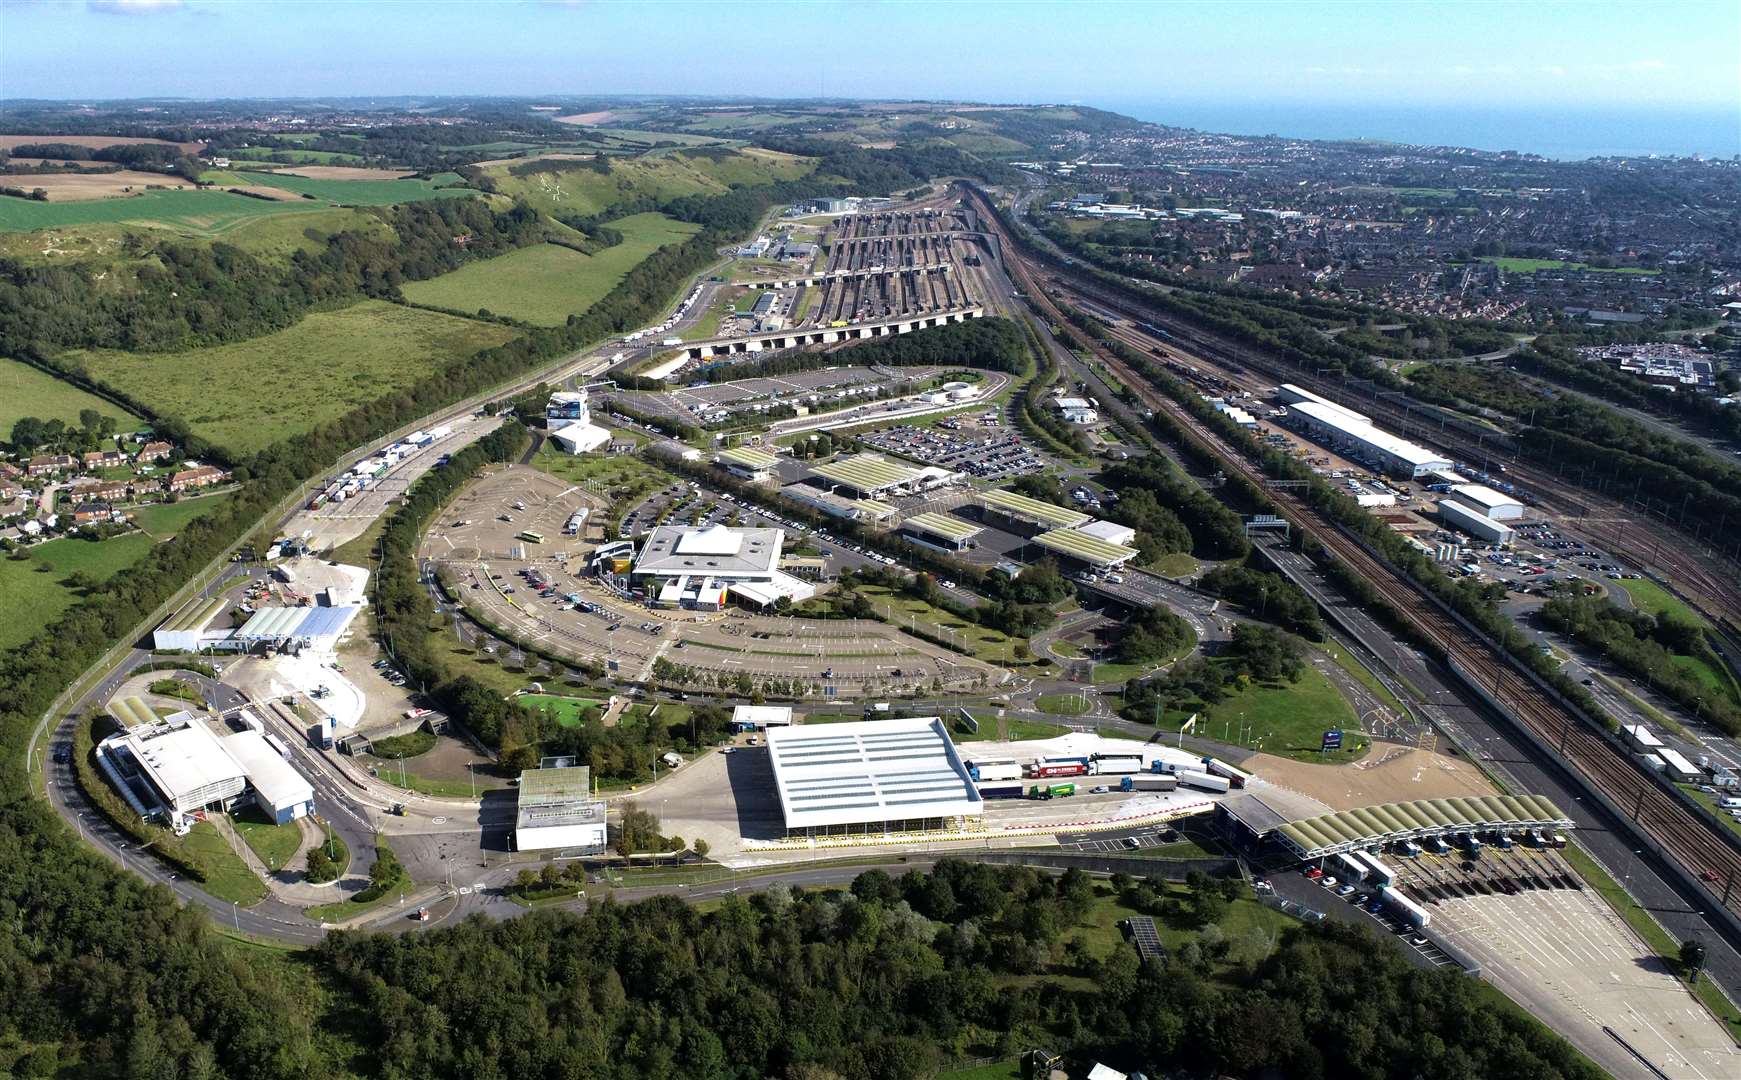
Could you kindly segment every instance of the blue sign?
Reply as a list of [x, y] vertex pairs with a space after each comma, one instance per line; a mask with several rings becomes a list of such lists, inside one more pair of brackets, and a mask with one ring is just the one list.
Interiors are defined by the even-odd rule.
[[1322, 740], [1321, 752], [1328, 752], [1342, 749], [1343, 732], [1339, 730], [1329, 730], [1324, 732]]

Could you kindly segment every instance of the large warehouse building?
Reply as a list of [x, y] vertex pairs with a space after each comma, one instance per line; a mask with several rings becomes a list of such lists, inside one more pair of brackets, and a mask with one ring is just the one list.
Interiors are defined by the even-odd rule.
[[252, 790], [256, 802], [275, 822], [285, 823], [313, 812], [313, 787], [264, 742], [262, 734], [251, 730], [220, 738], [205, 721], [189, 712], [182, 712], [114, 734], [97, 746], [96, 755], [106, 774], [133, 810], [143, 817], [162, 816], [178, 828], [189, 814], [211, 807], [228, 808], [246, 791]]
[[1410, 478], [1425, 476], [1438, 470], [1452, 468], [1454, 463], [1442, 455], [1386, 432], [1340, 406], [1313, 401], [1299, 401], [1289, 406], [1290, 414], [1296, 424], [1313, 437], [1363, 463], [1368, 463], [1385, 472]]
[[1487, 486], [1478, 484], [1457, 484], [1451, 489], [1457, 501], [1496, 521], [1512, 521], [1521, 519], [1524, 513], [1524, 506], [1519, 500]]
[[710, 526], [661, 526], [652, 530], [633, 565], [632, 578], [658, 605], [719, 611], [731, 596], [757, 607], [772, 605], [783, 595], [796, 603], [814, 596], [814, 586], [778, 569], [784, 536], [778, 528], [738, 529], [718, 525]]
[[589, 766], [573, 767], [547, 767], [521, 772], [518, 794], [514, 851], [560, 850], [576, 854], [594, 854], [604, 851], [607, 845], [605, 804], [592, 796]]
[[984, 802], [938, 716], [768, 729], [768, 751], [788, 836], [869, 835], [928, 830], [960, 831], [983, 814]]

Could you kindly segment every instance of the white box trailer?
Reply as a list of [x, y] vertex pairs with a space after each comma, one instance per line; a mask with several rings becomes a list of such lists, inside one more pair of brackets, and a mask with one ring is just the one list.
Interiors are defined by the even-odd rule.
[[1357, 883], [1363, 881], [1368, 873], [1368, 868], [1352, 853], [1337, 853], [1331, 860], [1333, 864], [1332, 868], [1345, 880], [1350, 883]]
[[1023, 778], [1023, 768], [1017, 763], [988, 762], [972, 764], [971, 773], [974, 779], [982, 782], [993, 781], [1018, 780]]
[[1092, 763], [1091, 772], [1097, 775], [1125, 775], [1138, 773], [1144, 771], [1141, 756], [1129, 757], [1101, 757]]
[[1396, 879], [1395, 872], [1371, 853], [1358, 851], [1353, 853], [1355, 859], [1368, 868], [1368, 879], [1382, 886], [1394, 886]]
[[1180, 784], [1201, 790], [1219, 793], [1225, 793], [1230, 790], [1231, 784], [1229, 780], [1223, 777], [1192, 770], [1180, 770], [1177, 774]]
[[1393, 887], [1386, 885], [1379, 890], [1386, 904], [1417, 929], [1422, 929], [1429, 925], [1431, 916], [1425, 909]]
[[1218, 758], [1205, 758], [1206, 771], [1214, 775], [1228, 779], [1233, 787], [1244, 788], [1252, 777], [1252, 774]]

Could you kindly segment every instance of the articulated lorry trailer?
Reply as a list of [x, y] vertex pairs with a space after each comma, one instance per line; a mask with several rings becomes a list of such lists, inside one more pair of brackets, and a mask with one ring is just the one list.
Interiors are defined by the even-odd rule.
[[1152, 775], [1122, 776], [1117, 790], [1124, 792], [1163, 792], [1177, 790], [1179, 779], [1174, 776]]
[[1227, 778], [1206, 773], [1188, 770], [1182, 770], [1176, 774], [1179, 784], [1200, 790], [1219, 793], [1227, 793], [1230, 789], [1231, 783]]

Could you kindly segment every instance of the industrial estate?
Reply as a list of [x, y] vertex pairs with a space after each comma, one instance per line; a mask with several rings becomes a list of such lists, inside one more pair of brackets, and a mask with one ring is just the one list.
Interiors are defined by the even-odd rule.
[[[1246, 190], [1254, 161], [1287, 175], [1277, 150], [1071, 108], [913, 107], [933, 141], [915, 150], [878, 108], [781, 112], [806, 139], [740, 111], [674, 103], [490, 102], [470, 144], [420, 135], [423, 112], [184, 117], [198, 143], [123, 158], [188, 175], [188, 186], [70, 202], [65, 177], [110, 175], [96, 136], [6, 134], [12, 169], [59, 161], [44, 200], [0, 196], [6, 281], [87, 272], [108, 244], [187, 243], [270, 280], [388, 282], [280, 322], [137, 340], [66, 334], [33, 355], [4, 433], [4, 626], [30, 788], [79, 844], [210, 915], [244, 949], [381, 939], [408, 950], [519, 926], [524, 949], [572, 949], [573, 919], [618, 919], [616, 901], [686, 900], [685, 925], [741, 935], [801, 909], [805, 940], [905, 941], [1003, 978], [1004, 1010], [1039, 1016], [1014, 1035], [983, 1014], [946, 1039], [915, 1020], [916, 1066], [732, 1043], [708, 1067], [676, 1020], [637, 1037], [674, 1045], [635, 1075], [1307, 1075], [1302, 1059], [1164, 1056], [1146, 1034], [1084, 1033], [1037, 1000], [1191, 973], [1234, 1000], [1303, 962], [1286, 949], [1360, 949], [1364, 968], [1442, 988], [1484, 981], [1522, 1008], [1504, 1019], [1557, 1065], [1508, 1075], [1741, 1076], [1741, 715], [1731, 409], [1662, 374], [1686, 349], [1714, 385], [1736, 372], [1735, 302], [1665, 305], [1639, 281], [1567, 283], [1559, 315], [1512, 306], [1517, 270], [1435, 308], [1416, 282], [1300, 255], [1308, 227], [1341, 254], [1360, 206], [1330, 210], [1316, 186]], [[1404, 147], [1388, 158], [1403, 231], [1438, 213], [1444, 153]], [[686, 1000], [700, 948], [570, 990]], [[237, 201], [220, 243], [191, 221], [72, 213], [183, 196]], [[446, 963], [405, 951], [394, 964], [349, 958], [345, 977], [411, 996]], [[1495, 158], [1470, 150], [1457, 206], [1488, 211]], [[146, 352], [205, 373], [204, 401], [135, 362]], [[1568, 182], [1550, 162], [1512, 157], [1551, 202]], [[1709, 282], [1741, 297], [1741, 259], [1708, 256]], [[1238, 266], [1179, 254], [1213, 232]], [[360, 240], [374, 229], [418, 254], [399, 263]], [[354, 336], [358, 366], [327, 384], [303, 367], [342, 364]], [[557, 1066], [482, 1067], [450, 1075], [558, 1075]], [[192, 270], [160, 287], [163, 305], [200, 286]], [[1324, 1054], [1313, 1075], [1355, 1075], [1347, 1058]], [[944, 985], [898, 992], [927, 1012]]]

